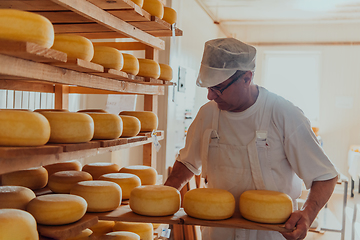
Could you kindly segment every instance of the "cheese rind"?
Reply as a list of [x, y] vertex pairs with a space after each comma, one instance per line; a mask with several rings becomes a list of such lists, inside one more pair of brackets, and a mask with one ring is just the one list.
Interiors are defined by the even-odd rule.
[[51, 164], [45, 165], [43, 167], [47, 170], [48, 174], [48, 177], [57, 172], [64, 171], [69, 171], [73, 170], [76, 171], [80, 171], [82, 167], [81, 163], [79, 161], [75, 160], [72, 160], [68, 161]]
[[127, 231], [135, 233], [139, 235], [141, 240], [153, 240], [154, 236], [152, 235], [154, 234], [153, 225], [150, 223], [144, 223], [130, 222], [126, 222], [120, 221], [122, 222], [117, 221], [119, 222], [115, 222], [115, 224], [113, 228], [114, 231]]
[[94, 48], [92, 42], [88, 39], [82, 36], [73, 34], [55, 34], [54, 45], [50, 48], [66, 53], [68, 58], [77, 58], [82, 59], [86, 61], [90, 61], [93, 57], [94, 53]]
[[48, 182], [48, 186], [51, 191], [55, 193], [65, 193], [69, 194], [72, 187], [72, 186], [78, 182], [83, 181], [89, 181], [93, 180], [92, 176], [88, 173], [83, 171], [61, 171], [55, 173], [50, 176]]
[[7, 208], [11, 208], [25, 210], [27, 205], [32, 199], [36, 197], [35, 193], [30, 189], [25, 187], [19, 186], [0, 186], [0, 209]]
[[151, 132], [158, 129], [158, 119], [157, 115], [153, 112], [149, 111], [123, 111], [119, 114], [120, 116], [124, 115], [133, 116], [139, 119], [141, 127], [140, 131], [143, 132]]
[[130, 0], [139, 6], [140, 7], [144, 6], [143, 5], [144, 0]]
[[105, 240], [140, 240], [140, 236], [135, 233], [126, 231], [117, 231], [115, 232], [111, 232], [104, 235], [102, 239]]
[[101, 180], [110, 181], [116, 183], [121, 187], [122, 191], [122, 199], [129, 199], [132, 189], [141, 185], [141, 181], [139, 177], [133, 174], [125, 173], [112, 173], [108, 174], [105, 174], [101, 176], [100, 176], [99, 180]]
[[84, 113], [93, 112], [108, 113], [106, 110], [102, 109], [83, 109], [81, 110], [76, 111], [79, 112], [86, 112]]
[[100, 236], [113, 231], [113, 227], [114, 227], [115, 223], [114, 221], [102, 220], [98, 220], [98, 223], [89, 227], [93, 232], [93, 236]]
[[1, 178], [2, 180], [2, 185], [7, 186], [11, 185], [14, 186], [21, 186], [29, 188], [33, 190], [40, 189], [46, 186], [46, 185], [48, 181], [48, 175], [47, 170], [43, 167], [34, 167], [36, 168], [31, 168], [3, 174]]
[[156, 61], [149, 59], [144, 59], [138, 58], [139, 64], [139, 71], [137, 75], [140, 76], [153, 78], [158, 79], [160, 75], [160, 66]]
[[137, 117], [133, 116], [120, 115], [121, 118], [123, 123], [123, 131], [121, 137], [133, 137], [139, 134], [139, 133], [141, 129], [141, 123], [139, 119]]
[[91, 174], [94, 180], [98, 180], [101, 175], [111, 173], [115, 173], [119, 172], [120, 166], [114, 163], [102, 162], [96, 162], [94, 163], [89, 163], [84, 165], [82, 169], [82, 170]]
[[133, 165], [131, 166], [126, 166], [121, 168], [119, 172], [122, 173], [128, 173], [133, 174], [139, 177], [141, 181], [141, 185], [155, 185], [157, 180], [157, 173], [156, 169], [153, 168], [148, 166], [140, 165]]
[[114, 114], [106, 113], [90, 112], [89, 112], [85, 114], [88, 114], [93, 119], [94, 123], [94, 132], [93, 139], [104, 139], [102, 140], [111, 139], [115, 139], [120, 137], [122, 133], [123, 129], [123, 124], [122, 120], [119, 115]]
[[160, 68], [160, 74], [159, 79], [167, 81], [171, 81], [173, 77], [173, 74], [172, 69], [169, 65], [165, 64], [161, 64], [161, 63], [159, 64]]
[[124, 64], [122, 70], [123, 71], [130, 74], [137, 75], [139, 71], [139, 63], [138, 59], [134, 56], [130, 54], [124, 53], [122, 53], [124, 60]]
[[115, 48], [111, 47], [103, 46], [99, 46], [95, 45], [94, 48], [94, 55], [92, 60], [90, 61], [99, 64], [107, 68], [118, 70], [121, 70], [123, 67], [124, 60], [121, 52]]
[[155, 16], [161, 19], [163, 18], [164, 12], [164, 7], [162, 3], [158, 0], [144, 0], [143, 6], [142, 8], [146, 11], [152, 15], [150, 16]]
[[172, 24], [176, 23], [177, 19], [177, 12], [173, 9], [169, 7], [164, 7], [164, 14], [162, 19], [167, 22], [171, 24]]

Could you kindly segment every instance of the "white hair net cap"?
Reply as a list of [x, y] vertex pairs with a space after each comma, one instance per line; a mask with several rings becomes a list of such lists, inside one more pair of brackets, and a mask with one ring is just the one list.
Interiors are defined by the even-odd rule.
[[237, 70], [246, 71], [254, 71], [255, 67], [256, 49], [252, 46], [246, 44], [234, 38], [220, 38], [218, 39], [210, 40], [205, 43], [205, 47], [199, 73], [197, 80], [197, 85], [201, 87], [209, 87], [217, 85], [221, 83], [231, 77]]

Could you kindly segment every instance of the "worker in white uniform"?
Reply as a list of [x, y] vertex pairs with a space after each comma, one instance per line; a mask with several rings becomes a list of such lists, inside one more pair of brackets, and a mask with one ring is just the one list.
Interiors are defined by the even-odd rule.
[[293, 230], [285, 234], [280, 232], [229, 228], [203, 228], [202, 235], [203, 240], [227, 240], [240, 239], [253, 240], [304, 239], [309, 228], [319, 212], [331, 196], [338, 178], [338, 172], [324, 152], [311, 128], [310, 123], [301, 110], [285, 99], [252, 83], [255, 67], [256, 48], [231, 38], [208, 40], [205, 45], [202, 62], [197, 81], [197, 85], [207, 88], [209, 102], [202, 106], [188, 131], [185, 147], [180, 151], [172, 171], [165, 184], [180, 189], [195, 175], [201, 174], [207, 179], [209, 188], [218, 188], [230, 191], [235, 197], [237, 207], [240, 196], [244, 191], [254, 189], [263, 189], [283, 192], [289, 195], [295, 203], [301, 194], [302, 180], [309, 191], [308, 197], [302, 209], [297, 210], [296, 203], [293, 212], [285, 224], [286, 229]]

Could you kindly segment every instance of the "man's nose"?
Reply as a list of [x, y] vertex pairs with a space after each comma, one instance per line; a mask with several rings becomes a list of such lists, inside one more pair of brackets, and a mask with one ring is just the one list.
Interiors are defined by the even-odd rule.
[[209, 101], [216, 99], [218, 96], [215, 92], [210, 89], [208, 89], [208, 93], [207, 96], [208, 100], [211, 100]]

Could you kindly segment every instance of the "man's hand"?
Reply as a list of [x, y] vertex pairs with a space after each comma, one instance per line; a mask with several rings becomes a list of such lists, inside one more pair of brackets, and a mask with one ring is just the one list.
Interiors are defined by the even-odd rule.
[[288, 240], [294, 240], [303, 239], [307, 236], [307, 232], [316, 216], [310, 216], [303, 210], [297, 210], [292, 213], [290, 217], [285, 224], [285, 228], [290, 230], [295, 229], [291, 232], [281, 234]]

